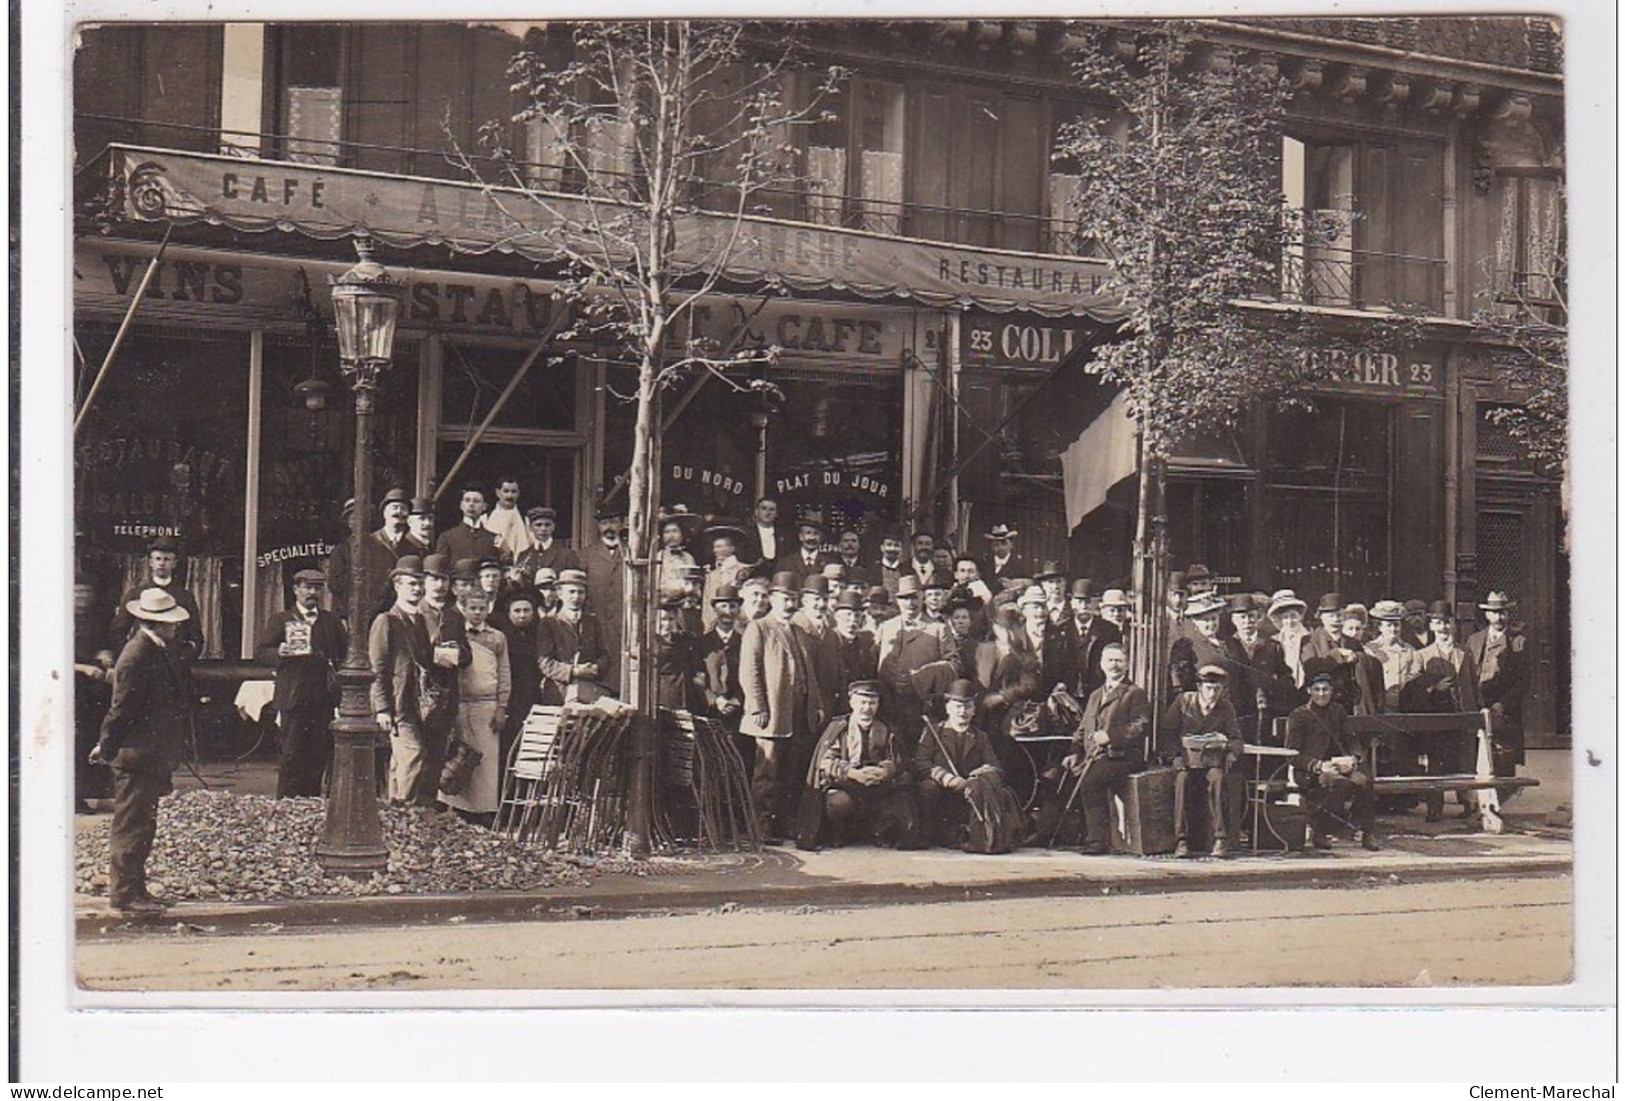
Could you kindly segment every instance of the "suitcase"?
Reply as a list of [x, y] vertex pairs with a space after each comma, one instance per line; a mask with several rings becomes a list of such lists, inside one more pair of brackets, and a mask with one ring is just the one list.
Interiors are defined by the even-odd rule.
[[1114, 851], [1144, 856], [1171, 853], [1175, 847], [1174, 797], [1175, 770], [1171, 768], [1153, 768], [1130, 776], [1125, 784], [1122, 796], [1113, 798], [1111, 808], [1113, 817], [1112, 846]]

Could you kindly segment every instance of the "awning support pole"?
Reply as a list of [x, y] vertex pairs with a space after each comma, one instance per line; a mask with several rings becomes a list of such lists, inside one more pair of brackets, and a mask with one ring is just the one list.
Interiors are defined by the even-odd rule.
[[432, 499], [437, 502], [455, 477], [496, 417], [502, 410], [530, 369], [566, 322], [568, 311], [563, 311], [549, 326], [536, 345], [527, 356], [480, 424], [470, 436], [459, 455], [443, 477], [438, 479]]
[[84, 400], [74, 420], [73, 431], [76, 436], [102, 385], [127, 333], [136, 312], [141, 304], [156, 273], [159, 268], [173, 228], [173, 222], [166, 227], [164, 236], [157, 252], [146, 268], [140, 283], [93, 383]]

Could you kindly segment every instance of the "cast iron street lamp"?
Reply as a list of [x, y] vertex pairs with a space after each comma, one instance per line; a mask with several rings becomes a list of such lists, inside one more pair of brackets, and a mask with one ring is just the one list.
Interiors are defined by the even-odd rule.
[[388, 856], [377, 806], [375, 756], [378, 732], [369, 698], [370, 669], [367, 652], [367, 611], [370, 598], [363, 569], [363, 545], [372, 497], [371, 416], [374, 390], [380, 373], [389, 365], [402, 289], [372, 257], [371, 240], [363, 235], [355, 241], [360, 262], [331, 283], [342, 372], [354, 390], [356, 419], [354, 462], [354, 499], [349, 532], [349, 635], [347, 652], [339, 675], [341, 694], [338, 715], [331, 727], [334, 745], [326, 819], [315, 858], [326, 873], [363, 876], [386, 868]]

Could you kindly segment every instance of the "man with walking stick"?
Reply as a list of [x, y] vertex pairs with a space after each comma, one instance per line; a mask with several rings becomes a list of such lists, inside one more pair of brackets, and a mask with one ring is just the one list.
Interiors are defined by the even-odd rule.
[[1071, 799], [1081, 801], [1084, 815], [1086, 839], [1081, 851], [1086, 855], [1103, 855], [1110, 850], [1110, 795], [1122, 793], [1129, 777], [1145, 768], [1144, 741], [1149, 730], [1152, 712], [1147, 692], [1127, 679], [1128, 657], [1121, 643], [1109, 643], [1102, 649], [1100, 663], [1106, 681], [1090, 693], [1074, 738], [1074, 751], [1063, 759], [1062, 765], [1078, 779]]
[[1004, 778], [985, 731], [972, 724], [977, 701], [974, 682], [963, 678], [952, 681], [945, 693], [946, 719], [940, 728], [925, 718], [923, 734], [914, 752], [913, 766], [923, 841], [977, 852], [996, 853], [1012, 850], [1020, 823], [1020, 807]]

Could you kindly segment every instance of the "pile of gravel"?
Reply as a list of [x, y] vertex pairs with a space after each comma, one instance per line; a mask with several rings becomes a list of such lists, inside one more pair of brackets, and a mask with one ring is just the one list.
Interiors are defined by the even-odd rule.
[[[147, 865], [150, 892], [168, 900], [260, 900], [331, 896], [434, 894], [476, 891], [519, 891], [584, 885], [594, 872], [645, 873], [644, 865], [617, 859], [559, 855], [516, 844], [488, 830], [473, 826], [450, 813], [436, 814], [413, 808], [380, 806], [384, 837], [390, 852], [387, 870], [362, 880], [323, 874], [314, 857], [326, 814], [326, 801], [315, 798], [278, 799], [213, 790], [196, 790], [174, 794], [160, 802], [157, 837]], [[75, 841], [76, 883], [80, 894], [107, 895], [109, 819], [102, 817], [80, 830]]]

